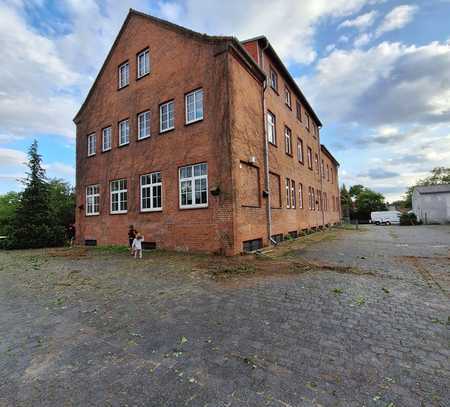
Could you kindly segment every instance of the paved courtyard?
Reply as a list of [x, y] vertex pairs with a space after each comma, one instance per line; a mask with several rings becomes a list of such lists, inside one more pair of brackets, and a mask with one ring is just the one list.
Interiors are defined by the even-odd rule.
[[364, 226], [358, 231], [332, 230], [285, 243], [261, 256], [229, 258], [159, 252], [147, 253], [142, 261], [134, 261], [122, 250], [84, 248], [14, 252], [0, 252], [0, 406], [265, 406], [297, 407], [310, 406], [368, 406], [381, 407], [450, 406], [449, 322], [450, 264], [449, 256], [450, 230], [449, 226], [389, 227]]

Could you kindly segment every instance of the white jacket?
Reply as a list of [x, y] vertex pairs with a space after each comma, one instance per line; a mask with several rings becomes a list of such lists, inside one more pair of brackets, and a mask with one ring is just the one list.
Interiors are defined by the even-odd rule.
[[142, 250], [142, 243], [144, 239], [143, 238], [141, 239], [134, 238], [132, 245], [132, 249], [135, 250]]

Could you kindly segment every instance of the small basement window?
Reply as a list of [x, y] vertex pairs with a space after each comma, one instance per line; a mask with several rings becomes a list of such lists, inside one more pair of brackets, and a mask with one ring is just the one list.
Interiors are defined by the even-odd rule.
[[296, 231], [291, 231], [287, 233], [289, 234], [288, 235], [292, 238], [294, 238], [294, 239], [298, 237], [298, 232]]
[[279, 243], [283, 241], [283, 234], [276, 234], [271, 236], [272, 240], [276, 242], [277, 243]]
[[97, 240], [93, 239], [85, 239], [85, 246], [97, 246]]
[[243, 243], [243, 251], [246, 252], [251, 252], [262, 248], [262, 239], [260, 238], [261, 239], [256, 239], [245, 241]]
[[143, 241], [142, 244], [142, 249], [145, 250], [152, 250], [156, 249], [156, 242], [149, 242]]

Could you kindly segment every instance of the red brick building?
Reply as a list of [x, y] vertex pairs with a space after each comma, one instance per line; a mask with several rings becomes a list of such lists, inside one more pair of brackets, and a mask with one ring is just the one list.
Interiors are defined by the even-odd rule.
[[145, 241], [162, 248], [205, 251], [232, 254], [270, 244], [270, 237], [275, 239], [307, 229], [335, 223], [340, 220], [338, 177], [338, 163], [320, 141], [319, 130], [321, 123], [299, 88], [265, 37], [241, 42], [232, 37], [216, 37], [197, 33], [131, 9], [86, 99], [74, 120], [77, 127], [76, 189], [77, 193], [76, 221], [78, 243], [127, 244], [127, 228], [131, 223], [144, 235]]

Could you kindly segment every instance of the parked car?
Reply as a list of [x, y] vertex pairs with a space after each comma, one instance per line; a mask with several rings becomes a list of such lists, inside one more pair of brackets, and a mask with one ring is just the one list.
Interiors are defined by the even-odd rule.
[[377, 211], [375, 212], [371, 212], [371, 223], [378, 225], [385, 224], [383, 225], [400, 224], [400, 219], [401, 213], [398, 211]]

